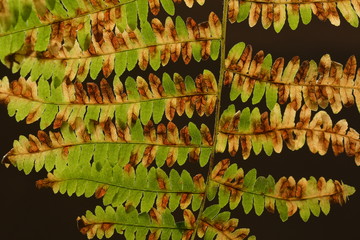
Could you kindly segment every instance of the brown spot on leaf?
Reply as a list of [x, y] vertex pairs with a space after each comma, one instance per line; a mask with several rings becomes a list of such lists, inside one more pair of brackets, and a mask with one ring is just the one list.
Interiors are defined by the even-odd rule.
[[185, 64], [185, 65], [189, 64], [190, 60], [191, 62], [192, 56], [192, 48], [190, 43], [188, 42], [181, 44], [182, 48], [181, 47], [182, 58]]
[[38, 189], [47, 188], [52, 188], [55, 183], [56, 183], [55, 181], [48, 178], [43, 179], [37, 180], [35, 184]]
[[186, 145], [190, 145], [191, 143], [189, 131], [187, 126], [183, 127], [180, 131], [180, 138], [181, 142], [182, 142]]
[[29, 142], [28, 152], [31, 153], [38, 152], [39, 150], [38, 146], [37, 145], [34, 141], [29, 140], [28, 142]]
[[129, 172], [133, 171], [133, 168], [131, 164], [126, 164], [124, 167], [124, 171], [127, 173], [131, 173]]
[[156, 232], [151, 232], [148, 237], [148, 240], [156, 240], [157, 239], [156, 234]]
[[193, 162], [198, 162], [200, 157], [200, 148], [196, 148], [192, 149], [189, 153], [189, 161], [195, 163]]
[[185, 209], [189, 206], [190, 202], [191, 204], [192, 194], [187, 193], [183, 193], [181, 196], [180, 201], [180, 205], [181, 209]]
[[67, 157], [69, 153], [69, 150], [70, 146], [64, 146], [62, 150], [62, 155], [65, 157]]
[[346, 199], [344, 195], [344, 191], [342, 186], [339, 181], [334, 181], [334, 192], [331, 197], [331, 201], [334, 203], [336, 203], [342, 205], [345, 203]]
[[89, 96], [90, 102], [91, 103], [103, 103], [102, 98], [100, 93], [99, 88], [96, 83], [87, 83], [87, 91]]
[[109, 187], [109, 185], [102, 185], [98, 187], [95, 192], [95, 196], [97, 199], [101, 198], [106, 194], [107, 190]]
[[161, 190], [164, 190], [168, 188], [166, 188], [166, 184], [164, 180], [164, 179], [158, 177], [157, 179], [158, 185]]
[[193, 234], [194, 232], [194, 230], [188, 230], [184, 232], [182, 236], [182, 239], [187, 240], [189, 240]]
[[154, 222], [160, 225], [162, 221], [161, 218], [161, 214], [154, 208], [153, 208], [149, 211], [149, 215], [153, 222]]
[[109, 230], [113, 225], [114, 227], [114, 224], [110, 223], [103, 223], [101, 227], [101, 229], [103, 229], [105, 231]]
[[149, 0], [149, 7], [152, 14], [156, 16], [156, 14], [157, 16], [160, 10], [160, 4], [159, 0]]
[[170, 197], [169, 194], [163, 194], [161, 197], [161, 199], [159, 207], [160, 209], [165, 210], [167, 208], [169, 201]]
[[39, 130], [37, 134], [38, 139], [39, 139], [42, 144], [43, 145], [44, 145], [50, 148], [52, 147], [52, 143], [50, 137], [43, 131]]

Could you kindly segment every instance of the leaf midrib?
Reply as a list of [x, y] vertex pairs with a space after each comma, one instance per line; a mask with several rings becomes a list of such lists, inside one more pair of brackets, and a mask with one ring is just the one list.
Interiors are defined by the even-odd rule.
[[42, 154], [42, 153], [50, 151], [55, 151], [61, 149], [63, 149], [69, 147], [74, 147], [83, 145], [94, 144], [118, 144], [139, 145], [145, 145], [152, 146], [180, 148], [194, 148], [192, 149], [201, 148], [199, 149], [208, 148], [212, 148], [212, 146], [199, 145], [189, 144], [191, 145], [179, 144], [172, 144], [174, 145], [168, 144], [151, 143], [143, 142], [116, 142], [104, 141], [102, 142], [89, 142], [73, 143], [69, 143], [65, 145], [58, 147], [51, 148], [35, 152], [21, 153], [12, 154], [7, 155], [8, 158], [26, 155]]
[[[51, 58], [41, 57], [37, 56], [36, 51], [34, 51], [29, 55], [19, 53], [15, 53], [15, 55], [21, 56], [29, 58], [34, 58], [38, 60], [45, 61], [57, 61], [76, 60], [94, 58], [103, 56], [114, 55], [114, 54], [140, 50], [147, 49], [153, 47], [158, 47], [176, 44], [197, 43], [207, 41], [220, 40], [221, 38], [214, 37], [210, 37], [208, 38], [200, 38], [193, 40], [188, 40], [172, 41], [163, 43], [147, 45], [133, 48], [125, 49], [118, 51], [104, 53], [98, 54], [94, 54], [88, 53], [91, 55], [85, 56], [71, 57]], [[84, 51], [81, 52], [84, 53]]]
[[327, 87], [338, 88], [349, 89], [360, 90], [360, 86], [349, 86], [330, 84], [325, 84], [314, 82], [309, 82], [301, 83], [287, 82], [285, 81], [281, 82], [277, 81], [273, 81], [265, 80], [256, 76], [250, 76], [252, 75], [242, 73], [238, 71], [228, 69], [224, 71], [230, 72], [255, 80], [255, 81], [267, 83], [273, 85], [283, 85], [305, 87]]
[[91, 222], [90, 224], [84, 225], [86, 226], [98, 224], [100, 225], [104, 224], [119, 225], [131, 227], [141, 228], [152, 229], [162, 229], [181, 230], [185, 231], [188, 230], [194, 230], [191, 228], [178, 227], [164, 226], [158, 226], [139, 224], [131, 224], [119, 222], [113, 222], [107, 221], [105, 222]]
[[260, 132], [256, 133], [255, 132], [247, 133], [241, 133], [237, 131], [231, 131], [219, 130], [219, 133], [222, 133], [227, 135], [231, 135], [250, 136], [261, 135], [265, 135], [271, 132], [283, 131], [290, 130], [295, 130], [304, 131], [309, 132], [307, 131], [314, 132], [320, 132], [338, 136], [345, 138], [347, 138], [357, 142], [360, 142], [360, 140], [348, 135], [334, 132], [328, 130], [320, 129], [316, 129], [301, 127], [284, 127], [282, 128], [276, 128], [265, 131]]
[[78, 106], [80, 107], [85, 105], [96, 106], [108, 106], [106, 105], [113, 106], [131, 104], [146, 102], [161, 101], [161, 100], [174, 99], [183, 98], [190, 97], [188, 98], [199, 96], [215, 96], [218, 94], [212, 92], [208, 93], [197, 93], [184, 95], [172, 96], [159, 97], [155, 98], [147, 99], [132, 100], [128, 100], [124, 102], [120, 102], [98, 103], [89, 103], [91, 102], [84, 103], [62, 102], [46, 102], [45, 100], [37, 99], [32, 99], [17, 95], [7, 92], [0, 92], [0, 94], [8, 95], [10, 97], [28, 100], [28, 101], [33, 102], [34, 102], [46, 105], [67, 106]]
[[145, 192], [160, 193], [167, 193], [186, 194], [204, 194], [204, 192], [196, 191], [190, 192], [192, 191], [173, 191], [161, 190], [142, 189], [134, 187], [131, 187], [119, 185], [115, 183], [108, 183], [108, 182], [91, 179], [88, 179], [80, 177], [76, 177], [74, 178], [67, 178], [61, 179], [51, 180], [51, 182], [55, 182], [74, 181], [81, 181], [81, 180], [85, 181], [92, 182], [105, 185], [121, 188], [133, 191]]

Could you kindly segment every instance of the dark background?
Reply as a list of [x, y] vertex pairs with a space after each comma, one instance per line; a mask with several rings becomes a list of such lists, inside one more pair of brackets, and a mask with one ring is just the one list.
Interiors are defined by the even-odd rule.
[[[46, 177], [45, 171], [27, 176], [13, 167], [7, 169], [1, 164], [0, 169], [0, 239], [12, 240], [35, 239], [39, 240], [76, 239], [86, 239], [78, 232], [75, 220], [77, 216], [84, 214], [86, 210], [93, 210], [97, 204], [101, 204], [101, 200], [73, 197], [58, 194], [54, 195], [51, 190], [39, 190], [35, 188], [35, 180]], [[227, 50], [237, 42], [242, 41], [252, 45], [255, 52], [263, 50], [267, 53], [271, 53], [274, 59], [282, 56], [287, 61], [297, 54], [302, 60], [313, 59], [318, 62], [323, 54], [330, 53], [333, 60], [345, 64], [348, 57], [354, 55], [360, 60], [359, 29], [351, 27], [341, 16], [341, 27], [332, 26], [329, 22], [322, 22], [314, 18], [307, 27], [301, 23], [296, 31], [291, 31], [287, 24], [279, 35], [271, 28], [265, 31], [259, 23], [253, 28], [249, 27], [247, 21], [239, 24], [228, 25], [227, 44]], [[240, 206], [232, 212], [232, 216], [240, 219], [239, 223], [240, 227], [249, 227], [258, 239], [277, 240], [301, 240], [306, 239], [313, 240], [360, 239], [358, 225], [360, 210], [360, 197], [358, 192], [351, 196], [349, 202], [342, 207], [333, 205], [330, 213], [326, 218], [323, 214], [318, 218], [311, 216], [307, 224], [302, 221], [297, 213], [286, 222], [282, 223], [278, 215], [265, 212], [261, 217], [257, 217], [253, 210], [246, 216]], [[353, 158], [349, 158], [344, 155], [334, 157], [331, 150], [326, 156], [312, 155], [306, 146], [302, 150], [294, 152], [288, 151], [285, 146], [281, 155], [275, 153], [271, 158], [261, 153], [258, 157], [253, 154], [247, 161], [241, 160], [240, 154], [231, 160], [247, 171], [255, 167], [258, 171], [258, 175], [273, 175], [277, 180], [282, 176], [294, 176], [297, 180], [303, 177], [315, 176], [341, 180], [348, 184], [360, 189], [360, 168], [355, 165]], [[1, 105], [0, 146], [0, 155], [4, 155], [11, 149], [13, 140], [18, 139], [19, 135], [35, 134], [39, 128], [38, 122], [27, 126], [24, 122], [17, 123], [14, 118], [9, 118], [5, 107]], [[218, 74], [219, 64], [211, 61], [196, 63], [192, 61], [189, 67], [183, 67], [183, 63], [181, 61], [159, 70], [160, 74], [166, 70], [170, 74], [178, 71], [184, 76], [188, 74], [194, 77], [206, 68]], [[197, 6], [190, 10], [184, 7], [178, 8], [177, 13], [185, 18], [191, 15], [198, 22], [205, 21], [210, 11], [214, 11], [221, 17], [221, 1], [212, 1], [208, 0], [205, 7], [201, 8]], [[360, 130], [359, 113], [356, 107], [344, 108], [340, 114], [332, 116], [334, 123], [343, 118], [347, 119], [351, 127]], [[228, 96], [229, 88], [223, 88], [222, 110], [229, 104]], [[1, 77], [8, 75], [10, 80], [18, 78], [18, 74], [13, 74], [5, 68], [1, 67]], [[207, 123], [211, 126], [213, 119], [196, 117], [194, 121]], [[197, 173], [199, 168], [194, 165], [187, 165], [190, 173]], [[238, 110], [246, 106], [239, 101], [235, 101]], [[216, 161], [230, 156], [226, 154], [217, 155]], [[178, 118], [174, 120], [183, 126], [185, 118]], [[147, 76], [147, 73], [134, 72], [130, 75], [138, 75]], [[117, 235], [116, 239], [123, 238]], [[206, 168], [201, 170], [206, 173]]]

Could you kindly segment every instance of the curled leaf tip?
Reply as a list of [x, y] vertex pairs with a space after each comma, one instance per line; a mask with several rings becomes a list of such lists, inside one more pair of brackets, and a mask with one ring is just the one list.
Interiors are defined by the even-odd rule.
[[8, 155], [10, 152], [5, 155], [3, 157], [1, 161], [1, 164], [5, 165], [6, 169], [7, 168], [11, 165], [10, 159], [9, 161]]

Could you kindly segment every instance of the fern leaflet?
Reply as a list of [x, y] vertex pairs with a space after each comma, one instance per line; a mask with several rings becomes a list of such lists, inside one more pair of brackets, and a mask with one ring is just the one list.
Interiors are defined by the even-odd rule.
[[241, 112], [235, 112], [235, 106], [231, 105], [224, 111], [221, 117], [216, 147], [218, 152], [224, 152], [227, 145], [230, 155], [234, 156], [241, 145], [243, 159], [248, 159], [252, 148], [257, 156], [263, 149], [267, 155], [271, 155], [274, 151], [277, 153], [281, 152], [284, 141], [290, 150], [297, 150], [303, 147], [306, 142], [311, 152], [322, 155], [326, 154], [330, 144], [335, 155], [345, 153], [349, 156], [354, 156], [356, 165], [360, 165], [360, 136], [358, 132], [352, 128], [349, 129], [346, 120], [341, 120], [333, 126], [332, 121], [328, 114], [323, 111], [317, 112], [311, 120], [311, 111], [305, 104], [301, 110], [298, 122], [295, 123], [296, 112], [289, 104], [285, 110], [282, 117], [280, 107], [277, 103], [269, 115], [268, 111], [261, 114], [258, 108], [251, 110], [247, 107]]
[[246, 102], [253, 93], [252, 104], [258, 104], [265, 94], [267, 107], [271, 110], [276, 103], [285, 104], [290, 100], [291, 104], [296, 111], [300, 108], [303, 100], [306, 105], [314, 111], [318, 111], [318, 106], [325, 108], [330, 104], [333, 112], [337, 113], [341, 111], [343, 105], [347, 107], [356, 104], [360, 112], [360, 89], [359, 70], [356, 70], [356, 59], [354, 56], [350, 57], [344, 67], [340, 64], [331, 60], [329, 54], [322, 57], [318, 66], [314, 61], [304, 61], [301, 63], [299, 57], [294, 57], [285, 67], [284, 58], [279, 58], [272, 62], [272, 58], [270, 54], [265, 56], [261, 50], [252, 57], [252, 47], [243, 43], [237, 43], [229, 52], [226, 62], [226, 69], [224, 85], [231, 85], [230, 99], [233, 101], [240, 96], [243, 102]]
[[201, 166], [206, 165], [209, 160], [212, 146], [212, 138], [208, 128], [203, 124], [199, 130], [194, 123], [190, 123], [179, 131], [175, 124], [171, 122], [166, 126], [162, 123], [155, 128], [152, 122], [142, 127], [139, 120], [131, 127], [128, 126], [124, 129], [117, 127], [109, 120], [103, 124], [94, 124], [90, 125], [91, 134], [87, 133], [86, 129], [82, 121], [79, 120], [73, 128], [67, 124], [62, 125], [61, 132], [50, 132], [47, 134], [43, 131], [39, 131], [37, 136], [31, 135], [27, 138], [21, 135], [18, 141], [14, 141], [14, 148], [3, 158], [3, 163], [11, 164], [28, 174], [34, 169], [38, 171], [45, 167], [47, 171], [51, 171], [54, 167], [61, 168], [65, 166], [72, 161], [77, 161], [80, 155], [83, 163], [89, 162], [94, 156], [94, 161], [101, 163], [105, 161], [109, 161], [110, 165], [118, 165], [122, 167], [128, 164], [136, 165], [142, 162], [144, 166], [149, 166], [154, 160], [159, 167], [165, 164], [171, 166], [177, 161], [179, 165], [183, 165], [187, 159], [194, 162], [199, 162]]
[[[219, 51], [219, 42], [221, 25], [217, 16], [211, 12], [208, 22], [197, 24], [193, 19], [188, 18], [186, 23], [178, 16], [175, 23], [169, 16], [163, 25], [156, 17], [150, 22], [144, 22], [140, 29], [129, 30], [127, 29], [122, 31], [114, 24], [115, 20], [108, 19], [100, 29], [93, 33], [99, 32], [99, 37], [92, 37], [88, 50], [82, 50], [80, 43], [74, 36], [70, 35], [68, 39], [64, 39], [68, 34], [58, 33], [58, 29], [53, 35], [49, 30], [46, 37], [36, 37], [36, 31], [27, 31], [25, 39], [25, 43], [18, 41], [14, 47], [6, 48], [0, 57], [5, 57], [6, 64], [15, 72], [19, 70], [22, 76], [26, 76], [30, 72], [33, 80], [37, 80], [41, 75], [46, 80], [52, 77], [58, 87], [64, 79], [72, 80], [76, 79], [82, 81], [90, 74], [91, 79], [95, 79], [101, 70], [106, 78], [114, 71], [119, 77], [126, 69], [130, 71], [138, 64], [143, 71], [150, 65], [155, 71], [161, 66], [166, 66], [171, 59], [174, 63], [181, 56], [186, 65], [193, 57], [196, 61], [205, 60], [209, 58], [217, 59]], [[37, 50], [38, 38], [43, 48]], [[5, 40], [4, 44], [14, 44]], [[66, 44], [69, 39], [70, 43]]]
[[113, 80], [113, 89], [105, 79], [100, 82], [100, 86], [94, 83], [86, 83], [87, 92], [81, 82], [70, 83], [62, 82], [61, 86], [56, 88], [53, 83], [49, 83], [43, 79], [39, 80], [38, 85], [30, 79], [21, 78], [10, 83], [6, 77], [0, 83], [0, 100], [8, 105], [8, 113], [19, 121], [25, 118], [27, 123], [32, 123], [40, 119], [40, 129], [48, 127], [53, 121], [53, 128], [59, 128], [65, 121], [72, 125], [79, 118], [84, 119], [87, 125], [91, 120], [103, 122], [109, 118], [114, 119], [121, 126], [129, 125], [140, 117], [142, 124], [147, 124], [152, 116], [155, 123], [159, 123], [165, 115], [168, 120], [172, 121], [176, 113], [180, 116], [185, 113], [190, 119], [195, 111], [201, 116], [205, 114], [210, 115], [214, 111], [216, 99], [217, 85], [214, 75], [209, 71], [205, 70], [203, 74], [198, 75], [194, 81], [189, 75], [185, 79], [178, 74], [174, 74], [172, 79], [166, 72], [161, 79], [153, 74], [149, 74], [149, 84], [141, 77], [137, 77], [136, 81], [129, 76], [125, 82], [125, 87], [118, 77]]

